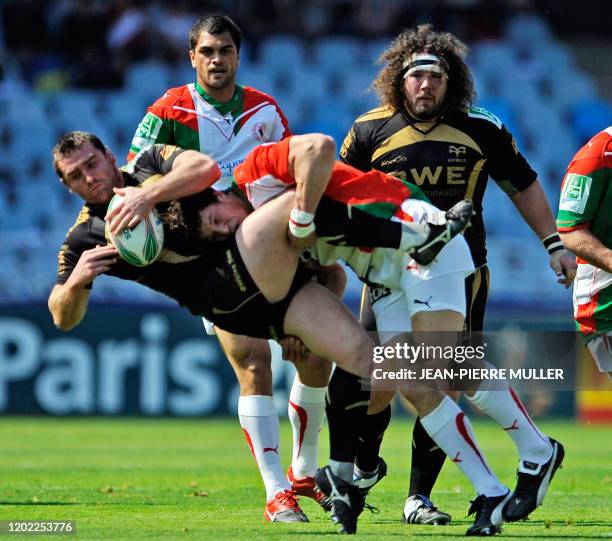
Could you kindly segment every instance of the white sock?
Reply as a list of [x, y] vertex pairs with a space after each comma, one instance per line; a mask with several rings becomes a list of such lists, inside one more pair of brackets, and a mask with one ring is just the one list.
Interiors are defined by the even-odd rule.
[[329, 466], [331, 470], [335, 475], [348, 482], [354, 485], [353, 474], [353, 468], [354, 466], [352, 462], [341, 462], [330, 460], [329, 462]]
[[265, 487], [267, 501], [271, 500], [278, 492], [291, 489], [282, 469], [280, 459], [279, 421], [274, 402], [271, 396], [255, 395], [251, 396], [240, 396], [238, 403], [238, 415], [249, 446], [259, 468]]
[[421, 423], [428, 434], [435, 442], [462, 471], [470, 480], [479, 494], [484, 494], [489, 497], [505, 495], [508, 490], [497, 478], [486, 461], [477, 443], [469, 420], [455, 402], [450, 397], [445, 396], [437, 408], [421, 419]]
[[483, 381], [474, 395], [467, 398], [477, 407], [498, 423], [512, 439], [516, 446], [521, 460], [542, 464], [548, 461], [552, 455], [553, 450], [549, 439], [538, 429], [513, 389], [505, 382], [496, 381], [494, 389], [490, 390], [490, 382]]
[[288, 409], [288, 416], [292, 427], [293, 441], [292, 470], [295, 477], [299, 479], [313, 475], [318, 466], [318, 449], [319, 435], [325, 414], [325, 394], [327, 387], [310, 387], [301, 383], [296, 374], [290, 394]]

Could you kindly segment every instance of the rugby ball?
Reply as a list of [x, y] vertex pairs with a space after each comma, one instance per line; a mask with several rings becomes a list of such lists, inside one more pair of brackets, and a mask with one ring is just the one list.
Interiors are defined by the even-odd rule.
[[[155, 261], [161, 252], [163, 246], [164, 236], [163, 224], [156, 210], [154, 208], [146, 218], [142, 220], [132, 229], [127, 228], [117, 235], [111, 233], [107, 223], [105, 227], [106, 236], [109, 238], [123, 260], [132, 265], [141, 267], [149, 265]], [[109, 212], [120, 202], [123, 196], [116, 194], [111, 200], [108, 207]]]

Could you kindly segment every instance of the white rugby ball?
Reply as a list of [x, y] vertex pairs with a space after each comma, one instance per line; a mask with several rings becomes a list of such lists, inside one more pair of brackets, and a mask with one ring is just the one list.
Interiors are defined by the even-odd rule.
[[[111, 233], [107, 222], [105, 229], [107, 238], [109, 238], [121, 257], [128, 263], [137, 266], [145, 266], [149, 265], [155, 261], [161, 252], [163, 246], [164, 236], [163, 224], [156, 210], [154, 208], [146, 218], [142, 220], [132, 229], [126, 228], [117, 235]], [[108, 205], [109, 212], [116, 206], [123, 196], [115, 194]]]

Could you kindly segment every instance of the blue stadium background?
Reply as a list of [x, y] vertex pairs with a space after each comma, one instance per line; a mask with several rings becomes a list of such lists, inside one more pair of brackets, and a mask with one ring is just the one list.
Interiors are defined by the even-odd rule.
[[[4, 257], [0, 270], [0, 412], [72, 414], [125, 413], [196, 415], [233, 411], [237, 389], [215, 343], [202, 334], [199, 320], [178, 313], [170, 301], [139, 286], [109, 278], [96, 279], [90, 313], [79, 329], [67, 335], [53, 329], [45, 302], [54, 281], [58, 248], [81, 205], [58, 181], [51, 166], [50, 151], [59, 134], [75, 129], [96, 132], [122, 160], [145, 109], [169, 87], [191, 82], [195, 77], [187, 57], [187, 31], [198, 16], [218, 10], [233, 15], [245, 33], [238, 82], [272, 93], [282, 107], [295, 133], [319, 131], [331, 134], [339, 144], [355, 117], [378, 103], [368, 88], [379, 68], [375, 63], [381, 51], [401, 28], [428, 21], [461, 37], [471, 48], [469, 59], [478, 91], [477, 105], [493, 111], [509, 128], [543, 184], [555, 212], [559, 185], [569, 159], [592, 134], [612, 124], [612, 42], [606, 22], [607, 1], [587, 0], [582, 2], [449, 0], [431, 1], [370, 0], [180, 1], [169, 7], [162, 1], [5, 0], [0, 11], [0, 240]], [[502, 191], [491, 182], [484, 203], [492, 281], [487, 327], [571, 329], [571, 295], [556, 284], [544, 251]], [[275, 359], [279, 405], [292, 374], [287, 363]], [[358, 304], [359, 284], [351, 280], [346, 300], [353, 308]]]

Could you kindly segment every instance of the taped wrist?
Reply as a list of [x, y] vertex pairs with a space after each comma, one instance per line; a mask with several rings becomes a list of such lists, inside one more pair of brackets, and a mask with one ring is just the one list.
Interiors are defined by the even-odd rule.
[[542, 243], [546, 249], [550, 256], [554, 253], [565, 249], [564, 245], [558, 233], [554, 233], [542, 239]]
[[289, 229], [293, 236], [299, 238], [303, 238], [308, 236], [315, 231], [314, 218], [314, 214], [295, 208], [290, 212], [289, 225]]

